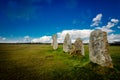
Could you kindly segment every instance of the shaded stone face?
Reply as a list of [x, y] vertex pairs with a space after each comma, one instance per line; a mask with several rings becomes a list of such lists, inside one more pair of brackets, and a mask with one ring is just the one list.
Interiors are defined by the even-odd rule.
[[112, 68], [113, 67], [112, 62], [112, 60], [110, 56], [108, 46], [107, 33], [103, 31], [99, 30], [96, 30], [92, 32], [90, 36], [89, 49], [89, 57], [91, 61], [105, 67], [111, 67]]
[[58, 47], [57, 39], [57, 35], [56, 34], [52, 36], [53, 41], [54, 42], [50, 45], [54, 47], [53, 48], [55, 51]]
[[67, 33], [64, 40], [63, 47], [63, 51], [66, 52], [70, 52], [70, 51], [72, 47], [70, 36], [68, 33]]
[[79, 38], [77, 38], [73, 46], [73, 48], [70, 53], [70, 54], [79, 55], [83, 55], [84, 57], [84, 46], [82, 40]]

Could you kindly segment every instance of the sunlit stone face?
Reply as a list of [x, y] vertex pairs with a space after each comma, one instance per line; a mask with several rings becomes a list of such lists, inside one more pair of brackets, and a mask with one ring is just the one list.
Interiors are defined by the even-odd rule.
[[90, 52], [89, 55], [91, 61], [98, 64], [102, 66], [109, 67], [113, 67], [112, 62], [112, 60], [109, 54], [108, 43], [107, 37], [107, 33], [100, 30], [96, 30], [92, 32], [90, 36], [89, 51]]
[[71, 39], [69, 34], [67, 33], [64, 40], [63, 47], [63, 51], [66, 52], [70, 52], [70, 51], [72, 47]]
[[54, 50], [56, 50], [58, 47], [57, 39], [57, 35], [56, 34], [52, 36], [53, 41], [52, 45]]
[[73, 49], [71, 50], [71, 54], [77, 55], [81, 55], [84, 56], [84, 46], [82, 40], [79, 38], [77, 38], [73, 46]]

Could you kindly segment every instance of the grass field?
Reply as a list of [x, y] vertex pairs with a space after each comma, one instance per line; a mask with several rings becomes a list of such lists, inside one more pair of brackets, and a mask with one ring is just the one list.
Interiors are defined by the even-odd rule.
[[120, 80], [120, 46], [110, 46], [109, 48], [111, 57], [112, 57], [114, 67], [113, 69], [107, 68], [102, 67], [89, 61], [89, 54], [88, 45], [85, 45], [85, 57], [79, 56], [73, 56], [62, 51], [62, 45], [60, 45], [58, 49], [54, 51], [50, 45], [31, 44], [0, 44], [0, 80]]

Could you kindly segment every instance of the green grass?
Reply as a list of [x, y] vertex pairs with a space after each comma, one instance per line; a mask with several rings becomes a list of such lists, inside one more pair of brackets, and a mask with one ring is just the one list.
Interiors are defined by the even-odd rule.
[[17, 45], [13, 44], [0, 44], [0, 80], [120, 80], [120, 46], [111, 46], [109, 47], [110, 53], [111, 56], [113, 61], [114, 67], [113, 69], [107, 68], [102, 67], [89, 61], [89, 54], [88, 45], [85, 45], [85, 55], [84, 57], [80, 56], [73, 56], [62, 51], [62, 45], [59, 45], [59, 47], [57, 50], [53, 50], [51, 46], [49, 45], [30, 44], [21, 44]]

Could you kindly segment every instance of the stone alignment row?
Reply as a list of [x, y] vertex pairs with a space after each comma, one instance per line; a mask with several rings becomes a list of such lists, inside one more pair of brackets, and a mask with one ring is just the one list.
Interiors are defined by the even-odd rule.
[[[104, 67], [114, 68], [113, 67], [112, 60], [110, 56], [108, 46], [109, 48], [107, 37], [107, 33], [101, 30], [94, 30], [96, 31], [92, 31], [90, 35], [89, 46], [89, 58], [91, 62], [98, 64]], [[73, 45], [72, 47], [72, 45], [70, 35], [67, 33], [64, 39], [63, 46], [63, 50], [65, 53], [69, 53], [73, 55], [80, 55], [84, 56], [85, 55], [84, 52], [84, 46], [82, 40], [79, 38], [77, 38]], [[54, 50], [56, 50], [58, 47], [57, 39], [57, 35], [53, 35], [52, 37], [53, 41], [52, 45]]]

